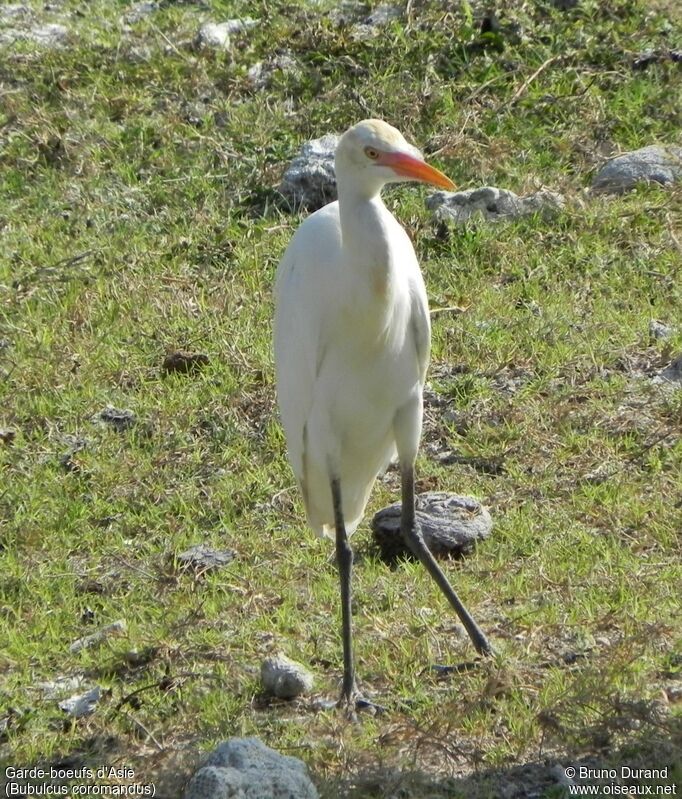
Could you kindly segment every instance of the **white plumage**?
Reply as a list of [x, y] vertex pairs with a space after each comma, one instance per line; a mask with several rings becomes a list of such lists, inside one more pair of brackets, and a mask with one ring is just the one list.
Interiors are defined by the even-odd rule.
[[[278, 400], [287, 442], [289, 458], [302, 494], [310, 526], [320, 535], [336, 535], [344, 614], [344, 699], [349, 702], [356, 693], [350, 641], [350, 570], [353, 557], [346, 540], [361, 521], [373, 483], [397, 451], [403, 474], [403, 507], [412, 504], [402, 534], [422, 538], [414, 523], [413, 468], [421, 433], [422, 393], [429, 356], [430, 330], [427, 296], [415, 252], [409, 237], [380, 199], [380, 189], [388, 182], [419, 179], [451, 190], [455, 184], [426, 162], [396, 129], [379, 120], [366, 120], [349, 129], [339, 141], [335, 163], [339, 199], [312, 214], [296, 231], [278, 267], [275, 291], [275, 352]], [[422, 561], [421, 543], [408, 541]]]
[[[340, 477], [347, 533], [351, 533], [360, 523], [373, 482], [395, 454], [397, 436], [415, 453], [421, 428], [421, 394], [428, 361], [430, 330], [426, 292], [411, 240], [380, 199], [378, 190], [385, 181], [404, 179], [365, 156], [364, 147], [384, 147], [415, 154], [397, 130], [377, 120], [357, 124], [341, 139], [336, 162], [339, 199], [311, 215], [298, 229], [279, 265], [276, 286], [275, 349], [279, 405], [291, 464], [303, 495], [310, 525], [319, 534], [331, 534], [334, 524], [330, 479], [331, 471]], [[400, 417], [401, 430], [395, 430], [397, 412], [408, 403], [411, 409]]]

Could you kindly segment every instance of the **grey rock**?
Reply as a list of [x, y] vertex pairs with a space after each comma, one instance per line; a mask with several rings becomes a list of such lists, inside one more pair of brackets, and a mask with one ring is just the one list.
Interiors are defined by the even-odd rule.
[[258, 24], [257, 21], [250, 18], [244, 19], [231, 19], [221, 23], [211, 22], [204, 23], [200, 28], [196, 38], [196, 42], [197, 46], [213, 49], [229, 49], [230, 43], [230, 36], [237, 33], [242, 33]]
[[618, 194], [631, 190], [640, 182], [653, 182], [666, 185], [682, 180], [682, 147], [653, 145], [615, 157], [602, 166], [593, 179], [591, 187], [592, 192]]
[[84, 678], [83, 674], [69, 676], [65, 675], [59, 676], [53, 680], [39, 682], [35, 684], [36, 688], [43, 692], [46, 698], [51, 699], [55, 699], [61, 694], [81, 688]]
[[402, 16], [402, 10], [400, 7], [389, 4], [379, 4], [369, 15], [366, 20], [366, 24], [373, 26], [383, 26]]
[[381, 4], [374, 9], [360, 24], [355, 25], [351, 32], [353, 37], [357, 40], [366, 39], [378, 35], [382, 27], [384, 27], [392, 21], [401, 17], [403, 12], [401, 8], [390, 4]]
[[55, 23], [47, 23], [49, 24], [40, 25], [33, 28], [28, 32], [28, 39], [38, 44], [47, 48], [52, 48], [61, 46], [65, 44], [70, 34], [69, 30], [66, 26]]
[[251, 66], [247, 72], [247, 77], [254, 88], [262, 89], [268, 86], [274, 73], [278, 71], [300, 74], [297, 60], [287, 53], [282, 53], [265, 62], [257, 62]]
[[198, 771], [194, 776], [187, 787], [185, 794], [185, 799], [241, 799], [246, 796], [246, 777], [238, 770], [231, 767], [224, 767], [206, 766]]
[[285, 172], [278, 190], [294, 208], [302, 207], [313, 211], [336, 199], [337, 193], [334, 166], [334, 157], [340, 136], [328, 134], [320, 138], [306, 142]]
[[652, 340], [665, 340], [671, 337], [675, 332], [676, 328], [668, 325], [656, 319], [652, 319], [649, 323], [649, 335]]
[[291, 699], [311, 691], [314, 683], [313, 675], [301, 664], [281, 654], [266, 658], [261, 665], [261, 684], [265, 692], [278, 698]]
[[435, 215], [438, 220], [445, 222], [462, 223], [478, 214], [485, 219], [494, 222], [512, 219], [536, 213], [552, 213], [562, 209], [565, 205], [564, 197], [560, 194], [546, 189], [542, 189], [523, 198], [508, 190], [488, 186], [459, 192], [437, 192], [427, 197], [426, 205]]
[[260, 61], [253, 64], [247, 71], [247, 77], [252, 84], [257, 88], [261, 88], [267, 85], [268, 80], [270, 76], [266, 69], [264, 62]]
[[186, 788], [184, 799], [318, 799], [318, 792], [309, 778], [305, 764], [296, 758], [281, 755], [254, 738], [236, 738], [222, 743], [208, 757], [201, 768], [194, 775]]
[[199, 47], [203, 47], [217, 49], [229, 49], [230, 40], [229, 35], [230, 33], [228, 23], [214, 23], [210, 22], [202, 25], [198, 33], [196, 42]]
[[[492, 519], [488, 510], [476, 498], [440, 492], [430, 492], [416, 496], [416, 519], [420, 526], [427, 546], [435, 557], [461, 556], [471, 551], [476, 542], [488, 538], [492, 529]], [[371, 523], [374, 539], [380, 550], [382, 559], [392, 562], [401, 557], [409, 556], [410, 552], [405, 545], [400, 530], [401, 503], [395, 503], [376, 513]]]
[[676, 386], [682, 386], [682, 353], [672, 360], [670, 364], [659, 372], [653, 379], [654, 383], [669, 384]]
[[32, 11], [30, 7], [24, 4], [18, 4], [13, 3], [1, 6], [0, 7], [0, 22], [7, 22], [19, 19], [23, 17], [29, 17], [32, 15]]
[[[348, 26], [366, 16], [366, 5], [358, 0], [341, 0], [341, 2], [336, 2], [332, 8], [326, 14], [336, 26]], [[321, 0], [314, 0], [319, 4]]]
[[47, 49], [53, 49], [62, 46], [66, 44], [70, 35], [69, 29], [63, 25], [55, 23], [48, 23], [25, 29], [13, 28], [6, 28], [0, 31], [0, 45], [5, 44], [11, 44], [18, 41], [28, 41]]
[[89, 446], [89, 442], [87, 438], [81, 436], [70, 434], [64, 434], [62, 437], [62, 441], [69, 451], [73, 453], [81, 451]]
[[80, 718], [92, 714], [101, 697], [101, 689], [97, 686], [84, 693], [75, 695], [59, 703], [59, 708], [75, 718]]
[[127, 623], [123, 618], [102, 627], [94, 633], [80, 638], [76, 640], [69, 646], [69, 650], [72, 654], [76, 654], [82, 650], [91, 648], [100, 645], [109, 638], [125, 634], [127, 630]]
[[152, 48], [145, 44], [134, 44], [128, 41], [121, 45], [120, 57], [131, 63], [136, 64], [148, 63], [154, 56], [154, 52]]
[[186, 550], [178, 555], [177, 559], [185, 568], [189, 568], [199, 572], [205, 572], [214, 570], [223, 567], [229, 563], [234, 559], [235, 555], [234, 551], [228, 550], [216, 550], [204, 545], [195, 545]]
[[122, 21], [126, 24], [134, 24], [149, 16], [160, 9], [160, 4], [155, 0], [140, 0], [140, 2], [133, 3], [129, 10], [121, 17]]
[[318, 712], [324, 712], [338, 708], [338, 700], [322, 697], [317, 697], [312, 703], [312, 707]]
[[117, 409], [110, 405], [107, 406], [95, 416], [95, 420], [112, 426], [117, 430], [122, 431], [134, 426], [136, 419], [134, 412], [129, 409]]

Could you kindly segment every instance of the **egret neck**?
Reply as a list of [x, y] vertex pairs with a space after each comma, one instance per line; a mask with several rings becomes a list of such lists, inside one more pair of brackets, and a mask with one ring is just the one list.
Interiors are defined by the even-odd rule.
[[[338, 186], [340, 226], [344, 260], [343, 269], [352, 270], [356, 297], [359, 303], [358, 310], [363, 305], [390, 304], [392, 277], [392, 270], [396, 268], [396, 254], [392, 245], [392, 235], [397, 224], [384, 204], [379, 193], [381, 186], [373, 186], [371, 193], [364, 187], [339, 180]], [[369, 288], [370, 292], [365, 292], [365, 287]]]

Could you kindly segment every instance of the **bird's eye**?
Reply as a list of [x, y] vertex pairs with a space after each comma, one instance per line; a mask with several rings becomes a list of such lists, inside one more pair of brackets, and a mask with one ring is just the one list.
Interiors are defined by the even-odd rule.
[[364, 148], [364, 152], [367, 157], [372, 160], [376, 160], [379, 156], [378, 151], [374, 148], [369, 146]]

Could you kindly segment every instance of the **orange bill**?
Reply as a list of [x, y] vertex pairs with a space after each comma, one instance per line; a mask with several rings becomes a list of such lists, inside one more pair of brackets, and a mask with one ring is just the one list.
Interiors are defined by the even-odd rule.
[[429, 183], [444, 189], [452, 191], [456, 189], [456, 185], [442, 172], [424, 161], [405, 153], [397, 152], [382, 153], [376, 163], [388, 166], [399, 176], [408, 179]]

